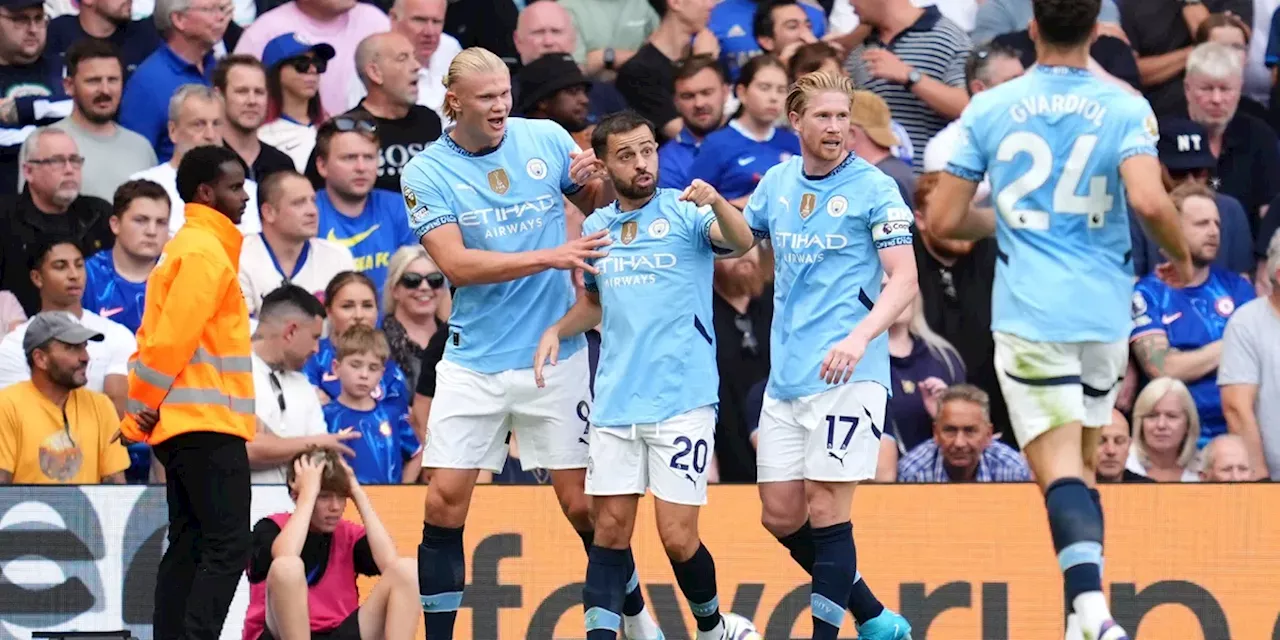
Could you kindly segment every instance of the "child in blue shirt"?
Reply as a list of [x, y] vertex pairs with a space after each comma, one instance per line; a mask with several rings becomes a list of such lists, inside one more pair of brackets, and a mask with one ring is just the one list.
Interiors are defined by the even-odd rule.
[[408, 413], [401, 404], [385, 399], [375, 399], [373, 392], [378, 386], [390, 354], [389, 346], [383, 334], [378, 330], [363, 324], [355, 324], [333, 340], [336, 351], [332, 369], [340, 384], [340, 393], [323, 407], [325, 419], [329, 433], [357, 431], [362, 437], [347, 441], [356, 457], [347, 459], [360, 484], [396, 484], [416, 481], [420, 473], [421, 444], [409, 421]]

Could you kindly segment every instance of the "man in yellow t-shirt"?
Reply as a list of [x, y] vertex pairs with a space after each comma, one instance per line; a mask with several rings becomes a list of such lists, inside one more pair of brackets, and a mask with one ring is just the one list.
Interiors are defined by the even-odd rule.
[[131, 462], [122, 443], [111, 440], [120, 422], [108, 396], [84, 388], [88, 363], [87, 341], [103, 341], [103, 335], [85, 327], [65, 312], [42, 312], [31, 319], [23, 341], [23, 349], [31, 371], [31, 379], [0, 390], [0, 484], [71, 484], [124, 483], [124, 472]]

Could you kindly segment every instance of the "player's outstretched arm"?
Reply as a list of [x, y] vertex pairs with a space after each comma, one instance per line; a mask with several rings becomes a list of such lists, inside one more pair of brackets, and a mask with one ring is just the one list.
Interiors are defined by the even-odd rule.
[[944, 237], [975, 241], [994, 235], [996, 227], [994, 209], [975, 207], [970, 206], [978, 187], [977, 183], [969, 181], [947, 172], [942, 172], [933, 195], [928, 198], [926, 217], [934, 232]]
[[1164, 187], [1161, 167], [1157, 158], [1151, 155], [1139, 154], [1126, 159], [1120, 166], [1121, 177], [1127, 192], [1129, 204], [1137, 214], [1148, 236], [1154, 239], [1171, 263], [1157, 267], [1157, 274], [1172, 286], [1181, 286], [1190, 280], [1193, 271], [1186, 239], [1181, 232], [1178, 211]]
[[545, 385], [543, 370], [548, 362], [554, 367], [558, 362], [559, 345], [561, 340], [584, 333], [588, 330], [599, 325], [602, 319], [602, 310], [598, 293], [588, 289], [575, 303], [566, 314], [543, 333], [536, 351], [533, 364], [535, 380], [540, 389]]
[[455, 286], [468, 286], [511, 281], [551, 269], [569, 270], [579, 268], [594, 272], [585, 260], [603, 257], [604, 253], [597, 250], [610, 242], [606, 231], [571, 240], [557, 248], [515, 253], [488, 251], [468, 248], [464, 245], [461, 233], [456, 224], [443, 224], [422, 236], [422, 244], [433, 260]]
[[732, 256], [739, 256], [746, 253], [757, 241], [741, 210], [729, 202], [710, 184], [700, 179], [694, 179], [689, 187], [684, 190], [679, 199], [690, 202], [700, 207], [710, 206], [716, 218], [710, 229], [710, 239], [714, 245], [733, 250]]
[[597, 158], [593, 150], [589, 149], [581, 152], [570, 152], [569, 177], [582, 188], [568, 198], [573, 205], [586, 214], [607, 205], [617, 198], [611, 181], [606, 178], [603, 162]]
[[351, 492], [350, 498], [354, 503], [361, 518], [365, 531], [365, 536], [375, 563], [383, 574], [388, 573], [397, 561], [399, 556], [392, 538], [374, 510], [370, 500], [357, 480], [353, 471], [344, 459], [340, 459], [343, 469], [347, 476]]

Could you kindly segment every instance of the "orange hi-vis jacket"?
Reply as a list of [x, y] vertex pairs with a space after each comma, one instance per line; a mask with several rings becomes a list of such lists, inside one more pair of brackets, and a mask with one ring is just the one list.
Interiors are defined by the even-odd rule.
[[[143, 318], [137, 337], [138, 348], [129, 365], [127, 415], [121, 425], [121, 433], [130, 440], [156, 445], [170, 438], [190, 432], [220, 432], [251, 440], [256, 431], [248, 310], [238, 282], [238, 265], [243, 237], [230, 220], [216, 210], [197, 204], [185, 205], [185, 223], [167, 246], [148, 280]], [[146, 408], [159, 409], [160, 420], [150, 435], [142, 432], [132, 415]]]

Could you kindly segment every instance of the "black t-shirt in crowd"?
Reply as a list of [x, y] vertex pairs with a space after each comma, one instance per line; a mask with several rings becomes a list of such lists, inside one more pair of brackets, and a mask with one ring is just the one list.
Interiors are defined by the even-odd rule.
[[36, 207], [28, 191], [24, 190], [22, 194], [0, 198], [0, 289], [10, 290], [18, 299], [29, 317], [40, 311], [39, 292], [31, 281], [28, 260], [39, 241], [50, 238], [68, 238], [77, 243], [85, 257], [113, 247], [115, 238], [109, 226], [111, 205], [104, 200], [90, 196], [81, 196], [74, 200], [65, 214], [46, 214]]
[[[252, 534], [252, 547], [247, 575], [248, 579], [251, 583], [259, 583], [266, 579], [273, 559], [272, 546], [275, 540], [281, 532], [281, 527], [269, 518], [264, 518], [255, 525]], [[308, 531], [301, 554], [309, 584], [316, 584], [323, 576], [330, 554], [333, 534]], [[368, 576], [380, 576], [380, 570], [375, 561], [366, 537], [361, 537], [355, 544], [353, 550], [353, 563], [357, 574]]]
[[[250, 175], [245, 177], [260, 184], [266, 177], [273, 173], [284, 170], [296, 170], [296, 166], [290, 156], [271, 145], [264, 143], [260, 143], [260, 151], [258, 155], [250, 166]], [[224, 146], [231, 147], [224, 142]]]
[[[1117, 3], [1121, 18], [1121, 25], [1137, 58], [1156, 56], [1176, 51], [1193, 43], [1192, 35], [1188, 29], [1182, 11], [1186, 3], [1182, 0], [1125, 0]], [[1184, 73], [1180, 72], [1171, 79], [1159, 84], [1142, 88], [1157, 116], [1175, 115], [1185, 113], [1186, 103], [1183, 85]], [[1229, 11], [1242, 18], [1246, 24], [1252, 24], [1253, 0], [1205, 0], [1204, 4], [1210, 13], [1220, 13]]]
[[1260, 224], [1259, 215], [1261, 207], [1268, 205], [1280, 192], [1280, 141], [1275, 133], [1266, 122], [1238, 111], [1224, 131], [1222, 148], [1214, 174], [1214, 188], [1220, 192], [1233, 196], [1242, 204], [1249, 219], [1251, 229], [1256, 238]]
[[[442, 132], [441, 121], [433, 109], [419, 105], [412, 106], [407, 116], [400, 119], [385, 119], [374, 116], [364, 109], [362, 101], [359, 105], [338, 117], [357, 115], [374, 119], [380, 143], [377, 178], [374, 187], [397, 193], [401, 192], [400, 175], [405, 165], [429, 144], [439, 138]], [[316, 169], [316, 158], [314, 150], [309, 158], [305, 174], [317, 190], [324, 188], [324, 181]]]
[[992, 290], [998, 249], [994, 237], [976, 242], [970, 252], [948, 267], [931, 255], [917, 232], [914, 244], [919, 274], [919, 290], [923, 302], [925, 318], [930, 328], [947, 340], [957, 349], [965, 365], [966, 381], [989, 393], [992, 423], [1005, 444], [1018, 448], [1008, 417], [1007, 408], [996, 377], [994, 357], [994, 340], [991, 330]]
[[718, 294], [713, 294], [713, 328], [716, 336], [717, 366], [720, 375], [719, 394], [720, 401], [715, 446], [721, 481], [751, 483], [756, 481], [756, 462], [755, 451], [750, 442], [751, 424], [748, 399], [752, 387], [768, 378], [770, 363], [770, 330], [773, 313], [773, 290], [771, 286], [750, 302], [745, 313], [741, 314]]
[[668, 122], [679, 117], [674, 105], [675, 62], [668, 58], [650, 43], [646, 43], [618, 70], [615, 86], [632, 108], [649, 120], [660, 130]]
[[512, 36], [516, 28], [520, 8], [511, 0], [450, 0], [446, 10], [444, 32], [456, 38], [463, 48], [482, 47], [494, 53], [510, 65], [519, 62], [519, 54], [515, 48]]
[[[1097, 39], [1090, 48], [1090, 55], [1108, 73], [1124, 81], [1137, 89], [1141, 89], [1139, 72], [1133, 51], [1119, 38], [1103, 36]], [[991, 39], [995, 43], [1015, 50], [1021, 53], [1021, 61], [1025, 68], [1035, 64], [1037, 58], [1035, 48], [1028, 31], [1024, 30], [1003, 34]]]

